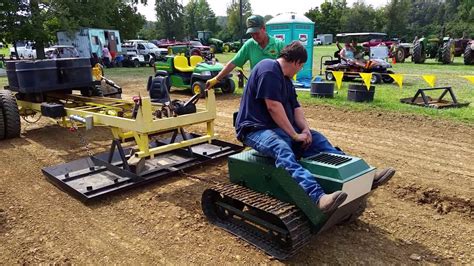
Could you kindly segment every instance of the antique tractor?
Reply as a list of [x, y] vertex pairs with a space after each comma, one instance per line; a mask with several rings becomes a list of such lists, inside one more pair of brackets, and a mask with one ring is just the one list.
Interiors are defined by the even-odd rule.
[[474, 40], [470, 40], [472, 41], [468, 42], [465, 48], [464, 53], [464, 64], [466, 65], [470, 65], [474, 64]]
[[449, 37], [445, 37], [442, 39], [437, 38], [429, 39], [423, 37], [414, 41], [413, 52], [412, 59], [414, 63], [419, 64], [424, 63], [427, 58], [435, 59], [444, 64], [449, 64], [453, 62], [455, 55], [455, 43], [453, 39]]

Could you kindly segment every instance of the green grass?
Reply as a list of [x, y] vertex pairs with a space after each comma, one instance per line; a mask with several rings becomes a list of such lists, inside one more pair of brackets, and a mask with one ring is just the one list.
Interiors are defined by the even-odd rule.
[[[309, 92], [298, 91], [299, 99], [302, 103], [321, 105], [329, 105], [341, 108], [348, 108], [361, 111], [370, 110], [388, 111], [426, 115], [439, 118], [474, 123], [474, 85], [467, 80], [458, 76], [474, 75], [474, 66], [464, 66], [462, 57], [456, 57], [454, 63], [450, 65], [443, 65], [432, 59], [428, 59], [425, 64], [415, 64], [410, 62], [410, 58], [404, 63], [395, 64], [392, 69], [395, 73], [404, 74], [403, 88], [401, 90], [396, 83], [390, 84], [380, 84], [376, 85], [376, 91], [373, 103], [356, 103], [347, 101], [347, 92], [349, 84], [354, 83], [360, 83], [362, 80], [350, 82], [343, 82], [342, 86], [333, 99], [323, 99], [311, 97]], [[401, 98], [413, 97], [417, 90], [423, 88], [428, 88], [429, 86], [420, 75], [435, 75], [437, 78], [436, 87], [447, 86], [452, 87], [459, 102], [472, 102], [468, 107], [460, 108], [436, 109], [426, 108], [400, 103]], [[332, 56], [337, 49], [335, 45], [329, 46], [318, 46], [314, 48], [313, 67], [313, 76], [319, 76], [321, 56]], [[234, 54], [231, 53], [227, 54], [217, 54], [218, 62], [226, 62], [230, 60]], [[434, 98], [438, 98], [441, 92], [431, 92], [427, 94]], [[244, 68], [244, 72], [249, 73], [248, 63]], [[240, 89], [236, 93], [243, 93]]]
[[[474, 85], [465, 79], [457, 76], [474, 75], [474, 66], [467, 66], [463, 64], [462, 57], [456, 57], [453, 65], [443, 65], [433, 60], [428, 59], [425, 64], [414, 64], [409, 60], [405, 63], [401, 63], [393, 65], [393, 71], [396, 73], [405, 74], [403, 89], [401, 89], [395, 84], [380, 84], [376, 85], [375, 100], [371, 103], [356, 103], [347, 101], [348, 82], [343, 82], [342, 88], [339, 90], [333, 99], [324, 99], [314, 98], [310, 96], [309, 92], [298, 92], [299, 99], [302, 103], [318, 105], [327, 105], [361, 111], [374, 110], [427, 115], [432, 117], [465, 122], [470, 123], [474, 123]], [[462, 108], [442, 109], [435, 109], [419, 107], [400, 103], [401, 98], [413, 97], [416, 91], [421, 88], [429, 88], [420, 75], [437, 75], [437, 82], [436, 86], [451, 86], [459, 102], [472, 102], [470, 106]], [[133, 78], [137, 78], [145, 82], [150, 74], [150, 68], [115, 68], [106, 70], [106, 76], [112, 78], [122, 79], [126, 77]], [[324, 55], [332, 55], [337, 48], [334, 46], [319, 46], [314, 48], [313, 69], [313, 75], [319, 75], [320, 58]], [[229, 53], [225, 54], [219, 54], [216, 56], [220, 63], [227, 63], [234, 55], [234, 53]], [[0, 87], [7, 85], [7, 81], [6, 77], [0, 77]], [[244, 65], [244, 71], [248, 76], [249, 72], [249, 64]], [[428, 93], [431, 97], [435, 98], [439, 97], [439, 93]], [[237, 89], [236, 94], [242, 94], [242, 89]]]

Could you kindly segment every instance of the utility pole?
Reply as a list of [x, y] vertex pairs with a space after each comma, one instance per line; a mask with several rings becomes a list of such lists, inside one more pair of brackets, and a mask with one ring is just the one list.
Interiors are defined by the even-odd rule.
[[239, 8], [240, 12], [239, 10], [240, 18], [240, 45], [242, 48], [243, 42], [242, 40], [243, 36], [243, 22], [242, 5], [242, 0], [239, 0]]

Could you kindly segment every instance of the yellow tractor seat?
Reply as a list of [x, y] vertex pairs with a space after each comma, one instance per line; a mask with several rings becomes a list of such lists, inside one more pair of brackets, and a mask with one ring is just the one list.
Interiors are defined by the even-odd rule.
[[190, 58], [190, 61], [191, 67], [196, 67], [196, 65], [202, 62], [203, 62], [203, 58], [200, 56], [196, 55], [192, 55]]
[[194, 69], [195, 68], [188, 65], [188, 61], [186, 57], [184, 56], [179, 55], [174, 57], [174, 66], [178, 71], [183, 72], [193, 72]]

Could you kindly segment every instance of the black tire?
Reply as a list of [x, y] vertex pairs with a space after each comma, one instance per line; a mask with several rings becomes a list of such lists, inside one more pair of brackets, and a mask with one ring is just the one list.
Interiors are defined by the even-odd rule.
[[211, 53], [215, 54], [216, 53], [218, 52], [217, 47], [213, 44], [211, 44], [210, 47]]
[[149, 76], [147, 83], [147, 88], [146, 86], [147, 91], [150, 91], [151, 86], [153, 78], [152, 76]]
[[235, 89], [235, 83], [233, 79], [230, 78], [226, 80], [224, 85], [221, 88], [222, 92], [225, 93], [234, 93]]
[[421, 64], [425, 62], [426, 58], [426, 56], [423, 45], [421, 42], [417, 41], [414, 45], [413, 49], [413, 53], [412, 58], [415, 64]]
[[156, 59], [154, 55], [153, 54], [150, 58], [149, 62], [149, 66], [152, 67], [154, 66]]
[[394, 79], [388, 75], [390, 74], [394, 74], [394, 72], [392, 71], [387, 71], [387, 73], [383, 74], [382, 77], [382, 81], [385, 83], [393, 83], [394, 81]]
[[202, 81], [196, 81], [192, 84], [191, 89], [191, 91], [193, 95], [198, 94], [200, 95], [200, 98], [204, 98], [205, 96], [205, 83]]
[[454, 60], [454, 54], [455, 50], [454, 41], [451, 39], [447, 40], [449, 41], [444, 42], [442, 47], [441, 54], [441, 59], [440, 61], [444, 64], [451, 64]]
[[133, 62], [133, 67], [137, 67], [136, 68], [140, 67], [140, 63], [138, 59], [134, 59]]
[[4, 133], [4, 138], [6, 139], [18, 137], [20, 136], [21, 127], [20, 118], [19, 112], [17, 104], [16, 99], [9, 90], [2, 90], [0, 93], [0, 99], [1, 107], [3, 115]]
[[464, 64], [466, 65], [470, 65], [474, 63], [473, 50], [472, 52], [471, 46], [472, 45], [468, 44], [465, 49], [463, 57], [464, 57]]
[[404, 63], [406, 55], [405, 54], [405, 50], [404, 48], [399, 46], [400, 47], [397, 47], [393, 56], [395, 57], [395, 62], [398, 63]]
[[0, 106], [0, 140], [6, 139], [5, 138], [5, 128], [3, 112], [3, 108], [4, 107]]
[[330, 71], [326, 71], [325, 77], [326, 75], [326, 80], [330, 81], [334, 81], [335, 79], [333, 73]]
[[371, 80], [370, 81], [371, 84], [378, 84], [382, 82], [382, 77], [381, 75], [377, 73], [373, 73], [372, 76]]

